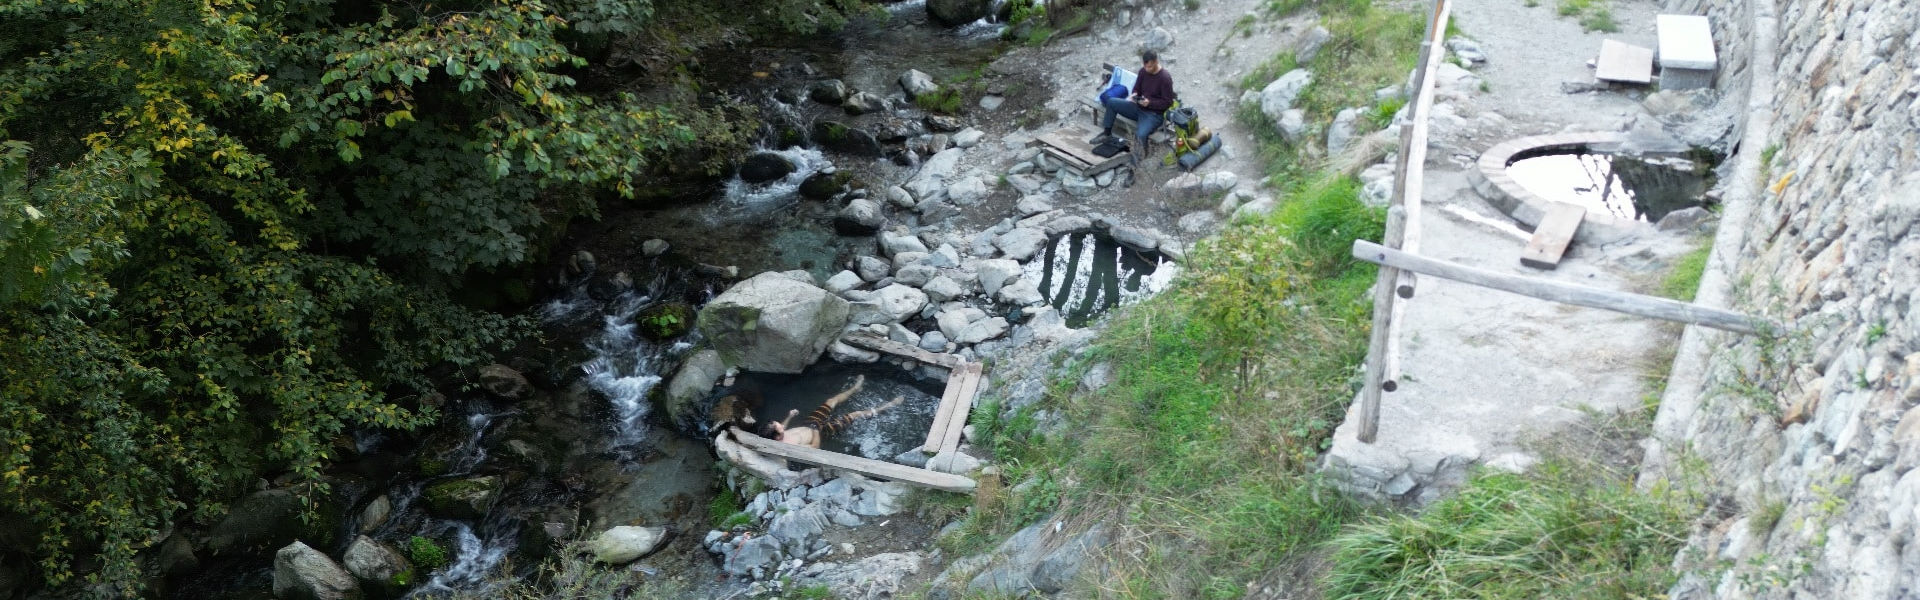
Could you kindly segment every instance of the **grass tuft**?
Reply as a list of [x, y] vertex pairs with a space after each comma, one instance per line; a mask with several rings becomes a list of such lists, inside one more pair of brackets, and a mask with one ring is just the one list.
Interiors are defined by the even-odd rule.
[[1703, 243], [1677, 259], [1665, 277], [1661, 281], [1659, 294], [1666, 297], [1688, 302], [1694, 300], [1711, 251], [1711, 243]]

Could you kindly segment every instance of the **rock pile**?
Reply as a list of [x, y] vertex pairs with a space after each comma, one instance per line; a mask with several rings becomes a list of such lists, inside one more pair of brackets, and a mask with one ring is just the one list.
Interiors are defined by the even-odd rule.
[[[805, 574], [819, 575], [823, 569], [807, 569], [807, 564], [832, 555], [850, 554], [853, 550], [851, 544], [835, 546], [824, 536], [833, 527], [852, 528], [863, 526], [869, 519], [897, 514], [901, 509], [901, 498], [909, 491], [903, 484], [870, 480], [854, 474], [846, 475], [810, 486], [802, 480], [790, 488], [765, 491], [753, 497], [743, 512], [753, 516], [752, 522], [724, 530], [709, 531], [703, 541], [704, 547], [721, 559], [724, 570], [731, 575], [764, 581]], [[819, 482], [819, 471], [811, 470], [808, 480]]]

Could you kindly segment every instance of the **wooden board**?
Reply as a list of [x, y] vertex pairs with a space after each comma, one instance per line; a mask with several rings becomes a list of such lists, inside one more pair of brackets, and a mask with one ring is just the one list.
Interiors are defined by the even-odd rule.
[[1520, 261], [1525, 266], [1541, 269], [1555, 269], [1560, 261], [1587, 212], [1583, 207], [1565, 202], [1554, 202], [1548, 209], [1522, 253]]
[[1061, 129], [1035, 137], [1035, 143], [1050, 155], [1061, 160], [1064, 167], [1082, 176], [1090, 177], [1119, 166], [1126, 163], [1129, 157], [1128, 153], [1117, 153], [1111, 157], [1103, 158], [1093, 153], [1093, 147], [1080, 137], [1085, 133], [1074, 129]]
[[943, 396], [934, 414], [935, 418], [922, 448], [923, 452], [933, 453], [938, 451], [943, 440], [953, 405], [957, 402], [965, 374], [971, 369], [968, 363], [961, 362], [950, 370]]
[[952, 407], [939, 449], [935, 454], [950, 454], [957, 452], [957, 448], [968, 419], [974, 398], [979, 392], [982, 380], [982, 366], [978, 363], [970, 363], [961, 378], [962, 384], [956, 401]]
[[952, 492], [969, 493], [975, 489], [977, 483], [970, 478], [833, 452], [766, 439], [735, 427], [730, 429], [735, 440], [754, 451], [824, 467], [853, 471], [867, 476]]
[[942, 353], [935, 353], [919, 348], [874, 335], [862, 333], [845, 334], [840, 340], [851, 345], [865, 348], [951, 369], [962, 361], [958, 356]]
[[1596, 80], [1643, 84], [1651, 83], [1654, 53], [1652, 49], [1644, 48], [1609, 39], [1603, 41], [1599, 57], [1596, 62], [1595, 75]]

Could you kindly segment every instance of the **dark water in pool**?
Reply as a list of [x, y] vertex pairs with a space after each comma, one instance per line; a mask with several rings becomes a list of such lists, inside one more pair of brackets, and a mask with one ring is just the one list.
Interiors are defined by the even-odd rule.
[[784, 419], [789, 410], [800, 411], [793, 424], [799, 424], [828, 398], [848, 388], [857, 374], [867, 377], [861, 389], [839, 406], [836, 415], [880, 406], [896, 396], [905, 398], [903, 404], [872, 418], [856, 421], [845, 430], [827, 437], [820, 446], [825, 450], [883, 460], [890, 459], [908, 449], [923, 444], [944, 388], [944, 381], [922, 381], [897, 367], [881, 364], [854, 366], [828, 362], [817, 364], [799, 375], [747, 373], [738, 377], [728, 393], [737, 394], [758, 405], [753, 412], [759, 422]]
[[1696, 169], [1694, 161], [1678, 158], [1641, 158], [1582, 152], [1525, 156], [1509, 164], [1507, 171], [1522, 187], [1548, 200], [1572, 203], [1627, 219], [1652, 222], [1677, 209], [1707, 205], [1701, 196], [1711, 184], [1710, 178]]
[[1068, 327], [1081, 328], [1118, 305], [1135, 301], [1162, 290], [1172, 278], [1175, 268], [1170, 261], [1158, 253], [1137, 251], [1121, 245], [1105, 234], [1084, 232], [1055, 236], [1043, 255], [1024, 266], [1026, 276], [1039, 282], [1048, 303], [1064, 314]]

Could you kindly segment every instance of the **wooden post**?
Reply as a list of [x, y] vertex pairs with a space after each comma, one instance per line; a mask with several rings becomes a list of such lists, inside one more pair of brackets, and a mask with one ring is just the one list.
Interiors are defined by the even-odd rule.
[[[1443, 43], [1450, 10], [1449, 0], [1434, 0], [1422, 43], [1407, 106], [1408, 121], [1402, 132], [1396, 179], [1382, 242], [1388, 247], [1416, 254], [1419, 248], [1424, 169], [1427, 147], [1429, 111], [1433, 96], [1433, 76], [1445, 54]], [[1376, 280], [1373, 323], [1360, 410], [1360, 428], [1356, 436], [1362, 443], [1372, 443], [1377, 436], [1380, 394], [1398, 389], [1400, 332], [1405, 309], [1400, 299], [1414, 297], [1418, 283], [1413, 273], [1383, 265]]]
[[1749, 335], [1778, 330], [1778, 324], [1765, 319], [1730, 311], [1691, 304], [1670, 299], [1488, 271], [1440, 260], [1412, 255], [1363, 240], [1355, 240], [1352, 251], [1355, 258], [1393, 268], [1410, 271], [1546, 300], [1707, 327]]

